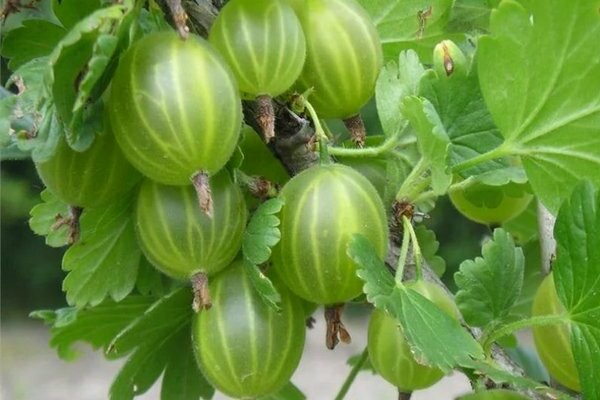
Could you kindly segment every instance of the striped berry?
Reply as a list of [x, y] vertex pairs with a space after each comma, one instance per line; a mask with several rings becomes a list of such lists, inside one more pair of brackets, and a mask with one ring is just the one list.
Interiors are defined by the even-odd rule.
[[196, 357], [204, 376], [219, 390], [231, 397], [249, 399], [267, 395], [276, 391], [286, 384], [297, 367], [303, 351], [305, 336], [305, 312], [301, 300], [293, 296], [280, 284], [278, 288], [281, 295], [281, 312], [277, 312], [265, 304], [256, 292], [248, 276], [244, 270], [245, 263], [238, 261], [214, 277], [210, 284], [214, 307], [210, 311], [197, 314], [194, 320], [192, 335]]
[[292, 8], [282, 0], [230, 0], [221, 11], [211, 28], [209, 41], [221, 54], [231, 68], [245, 97], [252, 98], [261, 95], [278, 96], [291, 87], [298, 77], [303, 67], [306, 51], [305, 39], [299, 22]]
[[286, 184], [282, 190], [281, 195], [285, 203], [280, 215], [281, 223], [281, 240], [274, 250], [272, 262], [277, 273], [294, 293], [307, 300], [319, 304], [335, 304], [347, 301], [359, 295], [362, 291], [362, 282], [356, 275], [356, 266], [346, 253], [347, 245], [353, 234], [358, 233], [365, 235], [377, 250], [379, 256], [383, 259], [387, 246], [387, 225], [384, 207], [374, 187], [358, 172], [349, 167], [338, 164], [311, 167], [296, 176]]
[[173, 32], [161, 32], [148, 35], [134, 44], [121, 59], [112, 81], [111, 95], [108, 109], [117, 141], [132, 164], [148, 177], [160, 183], [170, 185], [185, 185], [200, 172], [211, 175], [219, 171], [229, 159], [237, 145], [241, 124], [241, 103], [236, 82], [226, 64], [204, 39], [192, 35], [184, 42]]
[[[372, 314], [368, 329], [368, 348], [370, 359], [374, 369], [385, 379], [403, 391], [408, 392], [429, 387], [442, 378], [444, 374], [441, 370], [417, 363], [400, 327], [397, 320], [379, 309], [375, 309]], [[419, 281], [410, 285], [409, 287], [428, 299], [454, 318], [459, 316], [455, 305], [451, 298], [439, 287], [431, 283], [423, 281]]]
[[244, 97], [250, 99], [256, 98], [258, 102], [257, 119], [261, 127], [265, 141], [270, 141], [275, 135], [275, 120], [272, 97], [280, 95], [291, 87], [298, 77], [302, 69], [306, 53], [305, 39], [299, 22], [292, 8], [282, 0], [231, 0], [222, 10], [211, 29], [209, 40], [221, 53], [234, 72]]
[[354, 0], [315, 0], [297, 1], [287, 0], [295, 9], [301, 23], [307, 43], [307, 53], [304, 68], [298, 80], [298, 88], [303, 91], [314, 87], [314, 92], [310, 95], [309, 100], [321, 117], [345, 119], [356, 115], [369, 99], [373, 96], [378, 75], [383, 63], [382, 49], [376, 29], [365, 10]]
[[[158, 270], [176, 279], [192, 279], [196, 289], [202, 291], [208, 275], [214, 274], [227, 266], [233, 260], [240, 248], [247, 217], [247, 210], [241, 190], [233, 183], [225, 171], [211, 178], [212, 195], [214, 200], [214, 212], [212, 218], [202, 213], [195, 198], [193, 186], [165, 186], [146, 179], [142, 185], [138, 196], [135, 219], [139, 242], [145, 255]], [[198, 293], [200, 305], [210, 306], [210, 299], [202, 297], [202, 293]]]
[[139, 172], [127, 161], [109, 129], [105, 129], [103, 133], [96, 135], [93, 143], [89, 149], [83, 152], [77, 152], [70, 148], [65, 139], [61, 138], [54, 154], [48, 161], [36, 164], [37, 171], [45, 186], [60, 199], [71, 206], [92, 208], [105, 206], [130, 191], [141, 179]]

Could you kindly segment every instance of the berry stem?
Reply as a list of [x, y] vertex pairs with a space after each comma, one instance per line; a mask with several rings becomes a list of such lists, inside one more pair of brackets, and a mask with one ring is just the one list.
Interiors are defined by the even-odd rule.
[[340, 340], [344, 343], [349, 344], [352, 338], [341, 321], [341, 317], [344, 305], [345, 304], [336, 304], [338, 305], [325, 306], [324, 315], [327, 327], [326, 330], [326, 346], [329, 350], [333, 350], [339, 342]]
[[214, 209], [213, 210], [213, 205], [212, 192], [210, 186], [209, 178], [206, 172], [201, 171], [192, 176], [192, 182], [196, 192], [197, 193], [198, 203], [201, 211], [210, 218], [212, 218]]
[[189, 29], [187, 25], [188, 16], [185, 10], [182, 5], [182, 0], [167, 0], [167, 4], [171, 13], [174, 22], [180, 36], [182, 40], [186, 40], [189, 35]]
[[211, 308], [212, 304], [209, 291], [208, 282], [208, 276], [203, 272], [198, 272], [191, 277], [192, 287], [194, 295], [192, 306], [193, 309], [196, 313], [201, 311], [202, 309], [207, 310]]
[[412, 396], [412, 392], [403, 392], [403, 391], [399, 389], [398, 392], [398, 400], [410, 400]]
[[363, 121], [360, 115], [358, 114], [348, 118], [343, 121], [350, 134], [352, 140], [359, 148], [363, 148], [365, 144], [366, 134], [366, 129]]
[[402, 216], [403, 224], [403, 235], [400, 253], [396, 267], [395, 280], [397, 285], [400, 286], [402, 283], [404, 273], [404, 269], [407, 259], [408, 252], [410, 239], [410, 232], [404, 226], [404, 221], [406, 220], [406, 216]]
[[318, 140], [319, 144], [319, 156], [321, 165], [329, 164], [331, 161], [328, 150], [328, 138], [324, 131], [317, 114], [313, 107], [308, 100], [305, 100], [305, 105], [313, 121], [315, 128], [315, 134]]
[[257, 104], [257, 121], [261, 128], [262, 133], [264, 141], [268, 144], [275, 136], [275, 114], [272, 99], [269, 95], [261, 95], [256, 98]]
[[334, 400], [343, 400], [345, 396], [348, 392], [356, 377], [362, 368], [365, 363], [368, 359], [369, 354], [368, 353], [368, 347], [365, 347], [358, 361], [353, 367], [350, 372], [339, 391]]

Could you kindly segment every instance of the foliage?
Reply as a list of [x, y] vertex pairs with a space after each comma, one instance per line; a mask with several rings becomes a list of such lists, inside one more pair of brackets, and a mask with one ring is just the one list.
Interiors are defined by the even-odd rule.
[[[294, 58], [293, 71], [302, 71], [303, 84], [317, 77], [322, 92], [297, 94], [289, 82], [266, 111], [244, 101], [245, 123], [256, 127], [262, 119], [275, 118], [276, 137], [270, 145], [242, 139], [224, 168], [242, 185], [265, 180], [250, 174], [277, 176], [266, 196], [246, 200], [251, 213], [239, 252], [249, 284], [278, 317], [282, 313], [279, 275], [271, 271], [271, 253], [282, 249], [287, 227], [306, 229], [298, 240], [312, 250], [310, 256], [325, 264], [334, 241], [347, 275], [330, 277], [315, 267], [314, 277], [297, 276], [307, 289], [323, 288], [340, 276], [362, 286], [367, 301], [396, 320], [418, 362], [444, 370], [464, 372], [478, 389], [493, 381], [531, 395], [568, 399], [570, 395], [545, 385], [546, 376], [537, 357], [517, 343], [513, 334], [519, 329], [566, 323], [584, 398], [599, 399], [600, 309], [600, 110], [600, 1], [458, 0], [335, 0], [340, 13], [327, 13], [327, 41], [309, 35], [324, 26], [310, 26], [324, 0], [286, 0], [286, 18], [296, 21], [291, 9], [300, 16], [295, 39], [322, 54], [315, 59]], [[62, 359], [75, 359], [74, 343], [84, 341], [111, 359], [126, 359], [108, 392], [111, 399], [127, 400], [145, 392], [162, 376], [161, 399], [211, 399], [215, 391], [198, 367], [190, 337], [193, 298], [206, 289], [194, 281], [194, 289], [159, 273], [137, 241], [135, 196], [123, 196], [105, 207], [84, 209], [81, 214], [48, 188], [30, 212], [29, 227], [52, 247], [67, 247], [61, 266], [67, 273], [62, 286], [69, 307], [31, 313], [50, 325], [51, 345]], [[186, 21], [164, 1], [42, 0], [30, 7], [12, 8], [2, 23], [2, 64], [7, 73], [0, 94], [0, 158], [6, 160], [30, 158], [36, 165], [52, 158], [62, 140], [75, 151], [84, 151], [112, 121], [130, 116], [127, 109], [117, 109], [107, 100], [121, 56], [146, 37], [145, 55], [159, 63], [170, 54], [152, 55], [152, 38], [168, 37], [174, 48], [182, 44], [174, 33], [148, 36]], [[475, 205], [498, 200], [473, 189], [482, 184], [506, 195], [517, 186], [535, 198], [523, 213], [501, 224], [481, 246], [481, 257], [463, 261], [454, 275], [459, 322], [403, 282], [406, 276], [440, 285], [448, 261], [439, 256], [437, 235], [421, 221], [443, 195], [470, 190]], [[215, 152], [236, 147], [239, 113], [220, 119], [219, 90], [207, 97], [203, 86], [193, 92], [206, 105], [183, 110], [186, 83], [177, 72], [191, 63], [174, 63], [166, 80], [144, 83], [157, 91], [144, 99], [162, 110], [173, 106], [173, 113], [140, 111], [140, 131], [151, 128], [158, 139], [149, 172], [168, 173], [167, 164], [179, 165], [185, 160], [171, 157], [176, 146], [185, 152], [198, 118], [219, 133], [227, 122], [232, 134], [226, 149], [215, 139]], [[323, 120], [312, 107], [326, 111], [333, 101], [366, 101], [374, 92], [376, 114], [379, 139], [364, 146], [338, 146], [346, 137], [333, 120]], [[286, 211], [282, 195], [266, 200], [317, 159], [323, 166], [339, 160], [355, 159], [380, 169], [383, 203], [364, 178], [338, 176], [335, 185], [318, 185], [324, 178], [310, 178], [285, 201], [299, 208]], [[538, 232], [537, 211], [542, 206], [555, 216], [556, 258], [552, 265], [558, 297], [566, 312], [556, 316], [530, 316], [532, 298], [542, 280], [540, 248], [549, 238]], [[335, 228], [359, 229], [360, 219], [385, 203], [391, 236], [385, 262], [379, 245], [358, 234], [332, 240]], [[286, 71], [283, 44], [262, 31], [261, 12], [251, 34], [274, 45], [273, 71]], [[507, 354], [526, 365], [527, 377], [507, 367], [492, 350], [495, 344], [514, 347]], [[256, 58], [255, 38], [245, 56], [252, 67], [237, 72], [274, 80]], [[306, 398], [291, 382], [262, 400], [293, 400]], [[374, 196], [362, 209], [353, 210], [349, 194], [362, 184]], [[189, 18], [190, 32], [204, 32], [211, 16], [195, 7]], [[212, 192], [199, 173], [194, 180], [200, 205], [206, 206]], [[244, 24], [223, 23], [224, 47], [232, 32], [245, 39]], [[301, 275], [308, 256], [291, 248], [287, 256]], [[360, 370], [372, 370], [364, 352], [354, 363], [349, 385]], [[173, 132], [173, 141], [162, 140], [160, 129], [145, 122], [151, 116]], [[352, 210], [345, 218], [318, 225], [339, 210]], [[220, 56], [210, 59], [226, 77], [231, 75]], [[313, 215], [309, 221], [286, 221], [283, 215]], [[231, 87], [230, 110], [243, 106]], [[359, 22], [347, 26], [339, 18], [347, 13]], [[373, 61], [360, 63], [360, 55], [372, 49]], [[170, 82], [184, 83], [172, 93], [162, 87]], [[188, 36], [198, 42], [213, 55], [209, 42]], [[235, 65], [239, 52], [231, 49], [228, 60]], [[369, 36], [363, 49], [355, 47], [358, 40]], [[186, 171], [177, 183], [190, 185]], [[143, 68], [129, 52], [131, 66]], [[143, 150], [146, 144], [140, 139], [132, 144]], [[337, 40], [346, 52], [329, 46]], [[314, 128], [314, 138], [299, 138]], [[135, 157], [124, 149], [128, 160], [135, 164]], [[191, 231], [174, 240], [188, 240]], [[247, 127], [244, 136], [257, 134]], [[382, 53], [385, 64], [378, 72]], [[370, 76], [359, 73], [366, 66]], [[161, 77], [155, 69], [148, 76]]]

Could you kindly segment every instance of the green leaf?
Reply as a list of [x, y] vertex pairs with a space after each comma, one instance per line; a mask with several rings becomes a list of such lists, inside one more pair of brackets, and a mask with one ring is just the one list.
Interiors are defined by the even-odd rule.
[[376, 99], [377, 111], [385, 136], [393, 136], [399, 134], [402, 128], [402, 123], [406, 120], [400, 111], [401, 103], [404, 97], [411, 95], [417, 95], [419, 88], [419, 82], [425, 71], [416, 53], [411, 50], [400, 52], [398, 63], [394, 61], [388, 63], [381, 71], [376, 84]]
[[185, 400], [210, 399], [213, 397], [215, 390], [206, 380], [199, 369], [193, 351], [181, 351], [185, 349], [177, 349], [172, 355], [165, 368], [162, 380], [161, 393], [161, 400]]
[[189, 323], [193, 313], [191, 306], [192, 302], [192, 292], [189, 287], [182, 287], [172, 292], [158, 300], [143, 313], [115, 336], [109, 347], [108, 354], [114, 357], [121, 357], [128, 354], [146, 342], [156, 342], [164, 339], [165, 334], [170, 334], [172, 330]]
[[570, 197], [561, 206], [555, 225], [554, 234], [557, 244], [556, 259], [553, 265], [554, 277], [559, 298], [569, 313], [571, 321], [571, 342], [581, 384], [583, 396], [587, 398], [600, 398], [600, 388], [597, 384], [600, 380], [600, 371], [597, 367], [597, 362], [600, 351], [600, 278], [600, 216], [600, 192], [587, 180], [577, 186]]
[[438, 250], [440, 245], [436, 238], [435, 233], [422, 224], [415, 227], [415, 232], [422, 255], [425, 260], [437, 275], [441, 277], [443, 275], [446, 268], [446, 264], [444, 259], [437, 255]]
[[29, 225], [32, 231], [38, 235], [46, 236], [45, 242], [48, 246], [55, 247], [61, 247], [68, 244], [69, 234], [69, 229], [67, 224], [60, 224], [60, 221], [70, 218], [69, 206], [60, 200], [46, 188], [40, 195], [42, 202], [33, 207], [30, 213], [31, 217], [29, 221]]
[[[435, 47], [434, 60], [434, 69], [427, 71], [421, 81], [420, 92], [433, 106], [436, 110], [444, 130], [452, 143], [449, 150], [448, 160], [451, 167], [497, 147], [504, 141], [484, 102], [480, 88], [476, 68], [471, 68], [470, 64], [466, 57], [456, 45], [448, 40]], [[460, 172], [463, 177], [480, 174], [486, 171], [504, 167], [507, 163], [499, 161], [491, 161]], [[452, 72], [448, 75], [444, 65], [448, 61], [452, 61]]]
[[24, 21], [22, 26], [7, 33], [3, 40], [1, 53], [3, 57], [9, 58], [9, 68], [14, 71], [27, 62], [43, 56], [49, 55], [60, 40], [67, 32], [64, 28], [49, 21], [36, 19]]
[[249, 277], [252, 283], [254, 288], [258, 293], [263, 301], [269, 306], [278, 312], [281, 309], [279, 305], [281, 297], [278, 291], [269, 278], [265, 276], [258, 266], [249, 262], [246, 259], [245, 264], [245, 270]]
[[574, 400], [574, 398], [568, 395], [563, 392], [543, 385], [539, 382], [528, 377], [518, 376], [514, 375], [507, 371], [500, 369], [496, 366], [488, 362], [480, 360], [472, 360], [469, 366], [464, 366], [473, 369], [476, 374], [484, 376], [497, 384], [502, 384], [506, 383], [518, 389], [526, 389], [534, 391], [547, 398], [561, 400]]
[[274, 198], [268, 200], [259, 206], [250, 220], [246, 229], [243, 240], [242, 249], [244, 256], [247, 260], [256, 265], [262, 264], [268, 261], [271, 255], [271, 248], [279, 242], [280, 238], [280, 234], [279, 227], [280, 221], [277, 215], [280, 211], [284, 203], [282, 199], [278, 198]]
[[429, 162], [431, 170], [432, 180], [432, 188], [435, 194], [441, 195], [445, 193], [452, 180], [452, 176], [447, 169], [447, 156], [450, 140], [438, 115], [432, 104], [426, 99], [422, 99], [415, 96], [409, 96], [404, 99], [402, 103], [402, 112], [411, 123], [415, 130], [419, 147], [423, 158]]
[[46, 160], [53, 154], [59, 138], [63, 134], [62, 125], [57, 119], [51, 101], [45, 99], [48, 88], [43, 78], [47, 67], [48, 57], [39, 57], [20, 66], [7, 81], [7, 87], [14, 85], [19, 88], [19, 94], [3, 102], [3, 114], [8, 113], [8, 121], [14, 133], [9, 133], [2, 138], [4, 148], [12, 148], [14, 153], [17, 149], [24, 153], [30, 153], [35, 162], [41, 162]]
[[458, 322], [427, 299], [415, 291], [403, 286], [396, 286], [395, 281], [381, 260], [378, 259], [376, 251], [368, 240], [363, 235], [354, 235], [348, 247], [347, 253], [359, 267], [357, 271], [358, 276], [366, 282], [363, 289], [369, 301], [395, 318], [400, 322], [407, 339], [417, 357], [428, 364], [439, 368], [445, 371], [449, 371], [455, 367], [468, 365], [474, 359], [480, 359], [484, 357], [483, 350], [479, 344]]
[[110, 398], [116, 400], [128, 400], [147, 391], [161, 375], [165, 371], [161, 393], [161, 398], [188, 399], [196, 399], [200, 396], [212, 397], [212, 390], [202, 377], [195, 363], [190, 361], [187, 355], [193, 354], [190, 331], [192, 314], [192, 292], [187, 286], [173, 292], [157, 301], [142, 314], [121, 331], [110, 343], [108, 354], [115, 357], [129, 356], [110, 388]]
[[450, 20], [447, 26], [447, 31], [453, 32], [487, 31], [489, 25], [489, 19], [492, 8], [496, 7], [501, 0], [456, 0], [452, 9]]
[[121, 300], [127, 296], [135, 286], [141, 253], [135, 234], [132, 213], [132, 199], [126, 199], [99, 209], [85, 209], [80, 220], [80, 239], [68, 249], [63, 258], [63, 269], [69, 272], [63, 283], [63, 289], [66, 293], [67, 303], [80, 307], [99, 304], [108, 296], [117, 301]]
[[[21, 7], [18, 12], [11, 13], [6, 17], [2, 23], [2, 34], [6, 34], [13, 30], [22, 26], [25, 21], [30, 20], [44, 20], [56, 23], [58, 22], [52, 11], [50, 1], [48, 0], [43, 0], [39, 1], [36, 1], [35, 7]], [[3, 2], [4, 5], [7, 2]]]
[[145, 257], [141, 257], [137, 278], [135, 286], [138, 292], [143, 295], [150, 296], [161, 296], [166, 294], [168, 282], [166, 276], [158, 271]]
[[[379, 34], [386, 59], [395, 59], [401, 50], [412, 49], [416, 51], [424, 62], [429, 62], [431, 58], [431, 51], [438, 42], [450, 36], [444, 32], [446, 26], [448, 22], [453, 0], [415, 0], [411, 1], [397, 0], [358, 0], [371, 16]], [[458, 34], [452, 37], [458, 40], [464, 35]], [[426, 16], [429, 9], [430, 15]]]
[[79, 309], [72, 307], [61, 309], [55, 311], [43, 310], [33, 312], [30, 316], [42, 319], [53, 326], [50, 331], [50, 346], [56, 349], [59, 356], [66, 360], [73, 360], [78, 356], [78, 352], [73, 348], [74, 344], [81, 341], [90, 344], [94, 349], [103, 348], [105, 353], [112, 339], [123, 329], [146, 310], [153, 302], [152, 298], [137, 296], [131, 296], [118, 303], [111, 300], [107, 300], [93, 308]]
[[306, 396], [291, 382], [288, 382], [284, 387], [274, 394], [268, 396], [260, 397], [259, 400], [305, 400]]
[[[91, 92], [100, 81], [107, 66], [117, 47], [117, 40], [114, 35], [118, 27], [118, 23], [123, 20], [128, 9], [122, 5], [116, 5], [97, 10], [78, 22], [58, 44], [50, 56], [50, 67], [48, 71], [47, 78], [58, 115], [65, 124], [67, 141], [75, 150], [84, 151], [91, 143], [95, 134], [99, 129], [99, 114], [94, 103], [97, 99], [92, 97]], [[90, 104], [87, 108], [83, 106]]]
[[101, 0], [52, 0], [52, 9], [55, 15], [63, 26], [68, 29], [72, 28], [74, 26], [81, 20], [90, 14], [101, 6]]
[[519, 297], [523, 283], [524, 263], [524, 257], [521, 248], [515, 247], [512, 237], [502, 229], [495, 229], [493, 235], [493, 239], [485, 243], [482, 248], [482, 258], [478, 257], [473, 260], [467, 260], [461, 263], [459, 270], [454, 276], [455, 281], [459, 289], [456, 295], [456, 302], [467, 323], [473, 326], [484, 327], [494, 322], [500, 321], [508, 316], [511, 309]]
[[529, 2], [529, 11], [514, 0], [505, 0], [491, 15], [491, 36], [480, 39], [478, 53], [479, 77], [484, 98], [495, 121], [506, 141], [501, 153], [520, 155], [534, 192], [552, 213], [556, 213], [561, 203], [569, 194], [578, 180], [587, 178], [600, 185], [600, 115], [600, 52], [595, 50], [600, 39], [600, 17], [598, 0], [581, 0], [574, 2]]

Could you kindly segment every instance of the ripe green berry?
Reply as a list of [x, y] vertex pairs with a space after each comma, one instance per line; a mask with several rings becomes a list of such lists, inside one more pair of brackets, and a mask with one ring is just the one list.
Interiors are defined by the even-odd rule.
[[387, 223], [384, 207], [374, 187], [359, 173], [349, 167], [338, 164], [311, 167], [296, 176], [285, 185], [281, 192], [285, 204], [280, 214], [281, 224], [281, 240], [274, 250], [272, 262], [277, 273], [290, 289], [299, 296], [311, 302], [319, 304], [335, 304], [345, 302], [359, 295], [362, 291], [362, 282], [356, 275], [356, 264], [346, 255], [347, 246], [353, 235], [357, 233], [362, 234], [370, 240], [380, 257], [384, 257], [387, 246]]
[[[552, 377], [561, 384], [566, 387], [576, 391], [580, 391], [581, 387], [577, 369], [571, 347], [571, 341], [569, 327], [563, 323], [559, 325], [537, 326], [532, 327], [535, 346], [541, 360]], [[564, 307], [560, 301], [556, 292], [553, 275], [549, 274], [542, 282], [535, 295], [532, 308], [532, 316], [551, 315], [555, 315], [564, 313]]]
[[241, 191], [231, 180], [225, 171], [211, 178], [212, 195], [214, 200], [214, 213], [211, 219], [201, 212], [192, 186], [168, 186], [145, 180], [139, 192], [135, 216], [139, 242], [146, 257], [162, 272], [176, 279], [188, 279], [197, 273], [210, 275], [219, 271], [229, 265], [240, 248], [247, 217], [247, 211]]
[[225, 5], [211, 28], [209, 41], [221, 54], [231, 68], [245, 97], [252, 98], [262, 95], [277, 96], [290, 88], [298, 77], [302, 69], [306, 53], [305, 39], [299, 22], [292, 8], [282, 0], [231, 0]]
[[121, 59], [113, 78], [109, 106], [110, 116], [116, 139], [131, 163], [148, 177], [160, 183], [171, 185], [188, 185], [191, 178], [201, 171], [211, 176], [221, 169], [229, 159], [237, 144], [241, 123], [241, 103], [236, 82], [226, 64], [204, 39], [191, 35], [186, 41], [182, 40], [173, 32], [161, 32], [148, 35], [134, 44]]
[[[401, 329], [397, 320], [379, 309], [375, 309], [372, 314], [368, 329], [368, 348], [370, 359], [374, 369], [385, 379], [403, 391], [408, 392], [429, 387], [441, 379], [445, 375], [440, 369], [430, 367], [417, 363]], [[457, 318], [456, 306], [450, 297], [438, 286], [424, 281], [419, 281], [409, 286], [431, 301], [451, 316]]]
[[305, 336], [305, 317], [302, 302], [281, 285], [277, 288], [281, 295], [281, 312], [277, 312], [265, 304], [256, 292], [248, 276], [244, 270], [245, 263], [238, 261], [213, 278], [210, 283], [210, 288], [213, 298], [213, 307], [210, 311], [202, 312], [195, 316], [192, 334], [196, 357], [204, 375], [217, 389], [230, 396], [237, 398], [254, 398], [275, 392], [288, 382], [299, 363], [303, 351]]
[[301, 3], [289, 0], [299, 17], [305, 35], [307, 46], [307, 54], [303, 70], [298, 80], [298, 88], [301, 92], [314, 87], [314, 91], [308, 99], [321, 117], [346, 119], [355, 116], [373, 95], [377, 78], [383, 63], [382, 49], [376, 29], [365, 10], [354, 0], [307, 0]]
[[141, 174], [127, 161], [109, 129], [96, 136], [93, 143], [89, 149], [83, 152], [78, 152], [71, 149], [64, 138], [60, 139], [54, 155], [47, 161], [36, 164], [38, 174], [48, 189], [60, 199], [71, 206], [96, 208], [106, 205], [126, 194], [141, 180]]
[[509, 220], [515, 217], [521, 213], [526, 209], [533, 197], [528, 188], [527, 184], [522, 184], [511, 182], [503, 186], [492, 186], [481, 183], [477, 183], [464, 190], [458, 190], [450, 192], [449, 196], [452, 203], [459, 212], [469, 219], [482, 224], [498, 224]]

